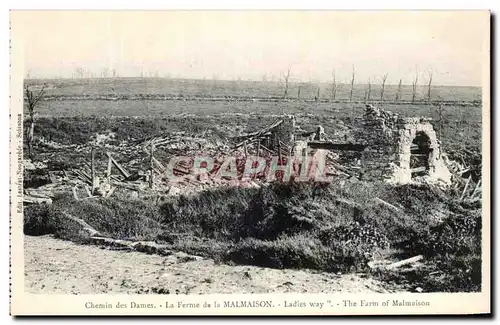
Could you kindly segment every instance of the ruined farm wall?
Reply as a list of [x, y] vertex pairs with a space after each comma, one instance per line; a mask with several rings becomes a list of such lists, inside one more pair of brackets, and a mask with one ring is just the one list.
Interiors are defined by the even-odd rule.
[[367, 146], [362, 155], [360, 177], [363, 180], [379, 180], [390, 179], [394, 172], [394, 164], [398, 150], [397, 140], [398, 138], [398, 133], [396, 128], [397, 116], [385, 112], [374, 108], [376, 110], [367, 110], [363, 118], [355, 127], [354, 134], [357, 142]]
[[428, 119], [420, 118], [406, 118], [399, 123], [398, 128], [398, 143], [397, 162], [394, 167], [393, 175], [391, 181], [395, 183], [409, 183], [411, 180], [411, 171], [410, 164], [412, 143], [419, 132], [424, 133], [429, 139], [429, 147], [430, 149], [428, 161], [429, 167], [428, 175], [424, 176], [423, 179], [429, 182], [441, 181], [445, 183], [449, 183], [451, 178], [451, 174], [445, 165], [441, 155], [441, 150], [437, 135], [432, 125]]
[[362, 155], [361, 164], [362, 168], [360, 177], [365, 180], [383, 180], [392, 183], [404, 184], [412, 181], [412, 175], [410, 165], [412, 143], [418, 133], [423, 132], [429, 139], [429, 146], [430, 150], [428, 160], [429, 169], [427, 175], [422, 177], [424, 181], [433, 182], [439, 181], [446, 183], [450, 183], [451, 175], [442, 158], [440, 145], [433, 127], [429, 120], [424, 118], [402, 118], [395, 114], [381, 110], [371, 105], [367, 105], [363, 119], [354, 132], [358, 142], [367, 146]]

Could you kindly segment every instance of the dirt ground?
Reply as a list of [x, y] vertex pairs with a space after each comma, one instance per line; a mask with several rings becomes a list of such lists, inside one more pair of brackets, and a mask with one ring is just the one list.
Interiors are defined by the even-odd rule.
[[46, 236], [25, 236], [25, 291], [33, 293], [95, 294], [102, 293], [117, 293], [136, 294], [140, 293], [163, 294], [203, 294], [226, 293], [278, 293], [282, 292], [309, 293], [332, 292], [367, 293], [374, 292], [378, 293], [391, 292], [384, 283], [365, 277], [361, 274], [336, 274], [315, 272], [310, 270], [282, 270], [240, 265], [234, 266], [222, 264], [217, 265], [211, 259], [201, 259], [185, 262], [173, 256], [166, 257], [136, 252], [111, 250], [103, 247], [80, 245]]

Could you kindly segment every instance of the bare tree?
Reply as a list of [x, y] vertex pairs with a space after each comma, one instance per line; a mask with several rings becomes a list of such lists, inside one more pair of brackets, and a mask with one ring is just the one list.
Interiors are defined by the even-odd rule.
[[396, 96], [395, 100], [398, 101], [401, 99], [401, 93], [402, 83], [402, 79], [400, 79], [398, 85], [398, 90], [397, 88]]
[[75, 74], [77, 78], [83, 78], [85, 73], [85, 70], [83, 68], [79, 67], [75, 69]]
[[349, 100], [352, 101], [353, 93], [353, 87], [355, 79], [355, 69], [353, 64], [352, 69], [352, 73], [351, 84], [350, 95]]
[[289, 82], [290, 74], [290, 68], [288, 68], [287, 74], [282, 73], [283, 79], [284, 77], [285, 85], [284, 95], [283, 98], [285, 99], [287, 98]]
[[368, 82], [368, 88], [366, 98], [367, 101], [369, 101], [371, 97], [371, 80], [369, 77]]
[[[439, 118], [438, 130], [439, 139], [441, 139], [442, 135], [443, 123], [443, 112], [441, 102], [438, 107], [438, 114]], [[468, 125], [470, 125], [469, 122]], [[468, 132], [467, 134], [469, 134]]]
[[382, 81], [381, 83], [380, 100], [383, 101], [384, 96], [385, 86], [388, 75], [388, 73], [386, 73], [382, 76], [381, 81]]
[[46, 85], [44, 84], [36, 96], [27, 84], [25, 91], [25, 94], [27, 98], [28, 112], [28, 118], [27, 120], [29, 124], [26, 135], [29, 156], [32, 157], [33, 155], [34, 130], [35, 125], [35, 121], [34, 117], [35, 113], [35, 109], [38, 103], [43, 97], [45, 94], [45, 89]]
[[415, 78], [412, 84], [412, 103], [415, 102], [416, 96], [416, 92], [418, 81], [418, 71], [417, 69], [415, 76]]
[[217, 78], [218, 78], [217, 74], [213, 73], [212, 76], [212, 80], [211, 84], [212, 88], [212, 96], [214, 91], [215, 93], [215, 91], [217, 87]]
[[430, 101], [431, 99], [431, 86], [433, 78], [433, 71], [431, 70], [430, 69], [429, 76], [428, 88], [427, 95], [427, 100]]
[[336, 76], [336, 71], [334, 70], [333, 69], [332, 76], [333, 81], [332, 86], [332, 99], [335, 100], [336, 98], [337, 89]]

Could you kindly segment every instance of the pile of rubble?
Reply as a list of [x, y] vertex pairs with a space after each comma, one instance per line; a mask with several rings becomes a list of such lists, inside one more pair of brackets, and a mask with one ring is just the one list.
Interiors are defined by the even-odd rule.
[[[317, 126], [312, 130], [304, 130], [298, 125], [293, 115], [280, 116], [267, 126], [253, 132], [237, 135], [224, 141], [203, 133], [195, 135], [178, 132], [145, 139], [131, 144], [124, 141], [116, 145], [108, 145], [107, 140], [114, 140], [112, 134], [98, 136], [90, 147], [66, 147], [62, 149], [83, 151], [89, 159], [81, 167], [63, 171], [52, 178], [50, 183], [35, 189], [25, 189], [25, 203], [49, 202], [56, 192], [63, 191], [71, 193], [78, 200], [127, 194], [132, 197], [151, 196], [187, 195], [215, 187], [232, 186], [260, 187], [270, 182], [264, 177], [253, 177], [241, 182], [246, 162], [249, 156], [262, 158], [268, 163], [277, 157], [279, 165], [284, 165], [291, 157], [302, 157], [312, 152], [319, 153], [326, 159], [326, 176], [382, 179], [387, 178], [404, 182], [410, 180], [409, 174], [426, 169], [422, 167], [412, 168], [408, 159], [414, 156], [429, 156], [431, 177], [441, 177], [434, 169], [443, 167], [442, 161], [446, 156], [441, 151], [431, 124], [425, 120], [404, 118], [367, 104], [364, 116], [364, 127], [353, 142], [338, 143], [330, 141], [322, 126]], [[456, 183], [463, 187], [463, 196], [477, 199], [480, 192], [480, 183], [472, 185], [460, 175], [464, 170], [452, 170]], [[212, 158], [213, 165], [205, 175], [196, 175], [193, 171], [194, 158], [200, 156]], [[236, 160], [237, 180], [223, 177], [216, 177], [228, 158]], [[411, 142], [414, 136], [422, 133], [429, 135], [431, 153]], [[26, 162], [25, 169], [29, 171], [46, 168], [46, 164]], [[348, 162], [339, 160], [339, 152], [356, 152], [348, 157], [360, 157]], [[172, 167], [168, 164], [175, 157], [185, 157]], [[169, 169], [173, 171], [174, 180], [168, 176]], [[446, 166], [452, 166], [453, 162], [446, 160]], [[293, 165], [297, 174], [300, 166]], [[97, 150], [101, 158], [95, 159]]]
[[[143, 195], [186, 195], [215, 187], [226, 186], [259, 187], [267, 183], [265, 178], [257, 177], [241, 182], [247, 158], [253, 156], [264, 158], [268, 164], [273, 157], [279, 157], [280, 164], [285, 164], [293, 151], [296, 139], [315, 140], [322, 140], [325, 135], [322, 126], [313, 131], [306, 131], [297, 126], [293, 116], [285, 116], [277, 119], [268, 126], [254, 132], [237, 136], [225, 142], [208, 137], [204, 134], [188, 135], [184, 132], [178, 132], [146, 139], [133, 144], [121, 143], [114, 147], [107, 145], [102, 137], [91, 143], [92, 148], [86, 148], [84, 153], [89, 159], [83, 166], [66, 171], [51, 183], [35, 189], [26, 189], [25, 203], [41, 202], [44, 198], [47, 203], [60, 190], [72, 193], [75, 199], [80, 200], [98, 197], [109, 197], [120, 192], [135, 192], [135, 197]], [[193, 161], [198, 155], [213, 158], [213, 167], [206, 177], [193, 175]], [[230, 179], [215, 176], [228, 158], [235, 159], [238, 179]], [[187, 159], [176, 164], [172, 171], [176, 177], [174, 182], [166, 176], [168, 162], [175, 157], [183, 157]], [[105, 153], [107, 158], [107, 168], [103, 168], [103, 160], [96, 161], [95, 157], [98, 150], [100, 154]], [[119, 163], [116, 156], [129, 158], [125, 163], [122, 158]], [[329, 154], [327, 160], [333, 162], [335, 155]], [[28, 162], [26, 166], [30, 170], [32, 164]], [[338, 171], [342, 176], [347, 173]]]

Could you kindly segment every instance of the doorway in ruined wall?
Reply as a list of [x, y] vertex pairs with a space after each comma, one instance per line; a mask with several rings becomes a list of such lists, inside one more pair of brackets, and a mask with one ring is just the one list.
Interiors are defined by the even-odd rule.
[[415, 137], [412, 142], [410, 150], [411, 153], [410, 160], [411, 178], [419, 177], [429, 175], [430, 166], [429, 163], [431, 152], [432, 151], [430, 139], [424, 132], [417, 132]]

